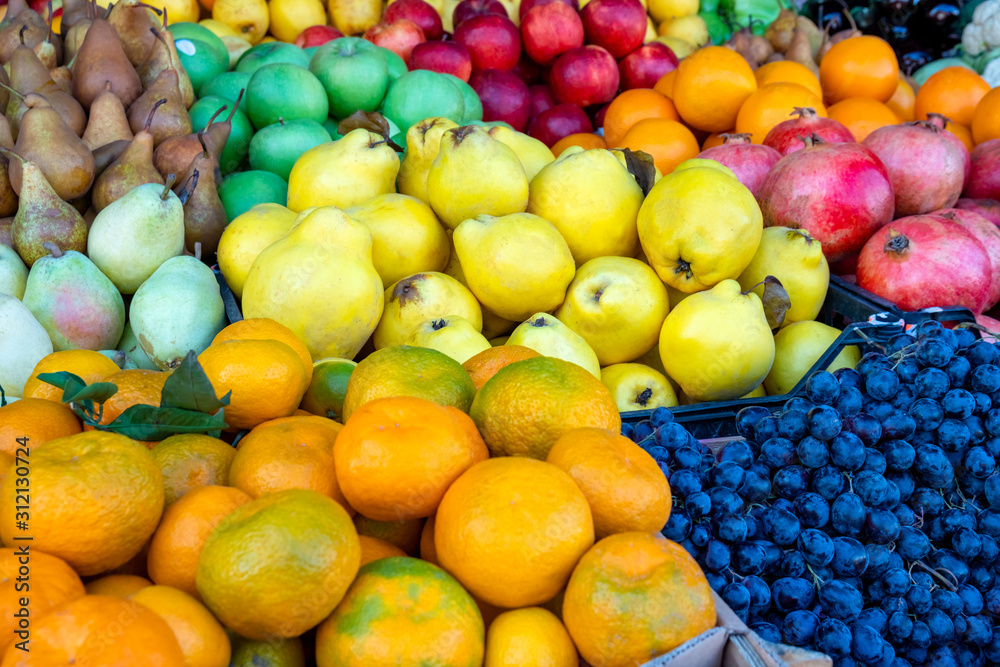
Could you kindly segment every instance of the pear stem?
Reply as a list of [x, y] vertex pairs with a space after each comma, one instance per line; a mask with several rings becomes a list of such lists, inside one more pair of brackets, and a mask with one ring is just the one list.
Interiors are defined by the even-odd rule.
[[48, 0], [47, 5], [48, 15], [49, 19], [48, 24], [48, 33], [46, 39], [51, 45], [52, 42], [53, 30], [52, 25], [54, 17], [53, 14], [53, 5], [52, 0]]
[[284, 127], [285, 125], [283, 117], [280, 117], [280, 115], [278, 121], [281, 126]]
[[226, 123], [230, 123], [235, 113], [238, 108], [243, 96], [246, 89], [245, 88], [241, 88], [236, 101], [233, 106], [232, 110], [227, 118]]
[[14, 89], [8, 85], [0, 82], [0, 87], [2, 87], [23, 101], [25, 100], [25, 95]]
[[208, 158], [210, 155], [210, 153], [206, 143], [205, 142], [203, 133], [199, 133], [195, 136], [197, 136], [199, 142], [203, 149], [203, 157]]
[[24, 34], [28, 27], [27, 25], [23, 25], [19, 31], [18, 35], [19, 37], [20, 43], [21, 45], [25, 45], [25, 43]]
[[126, 354], [122, 350], [117, 350], [114, 355], [113, 360], [116, 365], [120, 368], [124, 368], [127, 358]]
[[17, 159], [23, 166], [26, 161], [22, 156], [13, 150], [8, 148], [0, 147], [0, 154], [6, 155], [8, 158], [13, 157]]
[[211, 116], [205, 128], [205, 132], [210, 128], [218, 116], [224, 111], [228, 110], [228, 105], [223, 105]]
[[159, 17], [163, 15], [163, 10], [147, 3], [139, 2], [135, 6], [144, 8], [153, 12]]
[[49, 251], [53, 258], [61, 258], [63, 255], [63, 253], [59, 247], [55, 243], [51, 242], [46, 242], [42, 244], [45, 249]]
[[170, 173], [167, 177], [164, 189], [161, 195], [161, 200], [165, 201], [170, 193], [172, 188], [176, 181], [176, 174]]
[[201, 262], [202, 256], [202, 245], [200, 241], [196, 241], [194, 245], [194, 258]]
[[150, 132], [151, 124], [154, 116], [159, 107], [167, 103], [167, 98], [162, 98], [156, 102], [150, 111], [146, 123], [145, 123], [143, 131]]

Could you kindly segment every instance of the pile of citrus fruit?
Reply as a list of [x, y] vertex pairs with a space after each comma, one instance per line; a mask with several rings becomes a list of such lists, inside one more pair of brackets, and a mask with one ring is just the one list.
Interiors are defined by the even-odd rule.
[[[511, 346], [488, 349], [463, 365], [433, 349], [402, 346], [381, 348], [355, 366], [313, 364], [302, 342], [281, 324], [259, 318], [227, 326], [198, 359], [218, 396], [231, 392], [222, 435], [180, 434], [146, 443], [82, 423], [40, 374], [67, 370], [88, 382], [113, 381], [120, 391], [105, 404], [105, 418], [136, 405], [158, 405], [169, 372], [121, 369], [96, 351], [59, 351], [40, 361], [22, 399], [0, 408], [0, 567], [1, 667], [66, 664], [216, 667], [262, 665], [578, 665], [581, 658], [594, 667], [642, 664], [716, 625], [715, 606], [706, 577], [683, 548], [659, 535], [671, 511], [671, 488], [653, 457], [620, 433], [621, 419], [610, 393], [595, 376], [575, 364]], [[20, 536], [30, 534], [31, 610], [30, 653], [15, 646]], [[27, 532], [15, 522], [15, 497], [25, 460], [30, 468], [31, 504]]]

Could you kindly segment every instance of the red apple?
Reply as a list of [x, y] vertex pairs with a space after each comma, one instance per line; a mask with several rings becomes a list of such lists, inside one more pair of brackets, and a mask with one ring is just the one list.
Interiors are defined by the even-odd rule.
[[392, 23], [379, 23], [366, 30], [363, 37], [370, 42], [394, 52], [407, 62], [413, 49], [416, 45], [426, 41], [425, 34], [419, 25], [407, 19], [402, 19]]
[[570, 50], [559, 57], [552, 66], [550, 84], [558, 101], [583, 107], [611, 101], [617, 92], [619, 85], [619, 72], [614, 57], [604, 48], [594, 45], [587, 45]]
[[340, 38], [344, 36], [342, 32], [331, 26], [325, 25], [313, 25], [301, 31], [294, 41], [295, 45], [301, 48], [305, 48], [322, 45], [329, 41]]
[[560, 104], [546, 110], [532, 120], [528, 130], [529, 135], [543, 142], [550, 148], [561, 139], [571, 134], [593, 132], [593, 127], [587, 114], [580, 107], [570, 104]]
[[423, 0], [397, 0], [387, 6], [383, 18], [384, 22], [393, 23], [401, 19], [408, 19], [421, 27], [427, 40], [433, 41], [441, 39], [443, 35], [443, 29], [441, 17], [433, 6]]
[[619, 61], [619, 69], [621, 85], [624, 90], [639, 88], [653, 88], [662, 76], [677, 68], [679, 64], [678, 58], [670, 48], [661, 42], [651, 42], [637, 48]]
[[609, 51], [614, 58], [620, 58], [642, 45], [646, 33], [647, 25], [646, 12], [640, 0], [592, 0], [580, 11], [588, 43], [603, 47]]
[[526, 53], [536, 62], [542, 65], [548, 65], [557, 57], [568, 50], [582, 46], [584, 39], [584, 31], [583, 24], [577, 12], [562, 2], [551, 2], [544, 5], [537, 6], [524, 15], [521, 21], [521, 35]]
[[603, 128], [607, 111], [611, 103], [607, 103], [599, 106], [600, 107], [591, 107], [588, 114], [592, 119], [593, 126], [597, 128]]
[[456, 5], [452, 15], [453, 21], [453, 26], [457, 28], [464, 21], [474, 16], [495, 14], [501, 16], [508, 17], [507, 11], [503, 4], [498, 0], [463, 0]]
[[511, 71], [489, 69], [477, 71], [468, 82], [478, 95], [483, 105], [483, 121], [504, 121], [520, 132], [524, 132], [531, 117], [531, 95], [527, 85]]
[[531, 119], [535, 118], [545, 111], [557, 105], [558, 103], [550, 87], [543, 84], [529, 85], [529, 93], [531, 97]]
[[463, 44], [469, 50], [474, 70], [485, 69], [494, 69], [511, 70], [518, 64], [521, 50], [520, 36], [517, 28], [509, 18], [493, 14], [472, 16], [459, 24], [454, 33], [454, 40]]
[[468, 83], [472, 68], [471, 59], [467, 49], [461, 43], [450, 41], [429, 41], [416, 45], [413, 49], [407, 63], [410, 70], [428, 70], [440, 73], [451, 74]]
[[532, 8], [553, 2], [562, 2], [568, 5], [575, 10], [579, 11], [579, 5], [578, 0], [522, 0], [519, 6], [519, 18], [523, 20], [523, 18]]
[[531, 85], [537, 83], [540, 77], [540, 70], [539, 65], [524, 53], [522, 53], [517, 66], [512, 71], [527, 85]]

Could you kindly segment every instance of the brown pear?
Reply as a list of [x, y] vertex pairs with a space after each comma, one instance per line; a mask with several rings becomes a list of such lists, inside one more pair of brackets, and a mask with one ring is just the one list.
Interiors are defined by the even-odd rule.
[[[12, 216], [16, 213], [18, 205], [18, 197], [11, 184], [9, 176], [9, 158], [0, 155], [0, 217]], [[0, 148], [7, 149], [13, 149], [14, 143], [11, 133], [9, 124], [5, 116], [0, 116]]]
[[164, 178], [170, 174], [184, 173], [195, 157], [202, 152], [202, 145], [198, 135], [204, 135], [204, 141], [218, 163], [223, 149], [231, 131], [231, 118], [239, 104], [238, 100], [227, 120], [220, 123], [215, 122], [217, 117], [229, 107], [223, 104], [209, 120], [205, 129], [199, 132], [169, 138], [159, 145], [154, 152], [154, 165]]
[[[25, 97], [25, 104], [28, 108], [21, 122], [20, 130], [14, 150], [24, 159], [37, 165], [59, 197], [67, 201], [81, 196], [89, 190], [94, 178], [94, 159], [91, 151], [75, 133], [69, 129], [61, 117], [49, 104], [45, 97], [36, 93], [31, 93]], [[11, 164], [10, 178], [16, 192], [20, 195], [22, 182], [20, 164], [16, 161]]]
[[201, 140], [202, 151], [192, 161], [187, 172], [175, 192], [184, 204], [185, 245], [188, 250], [194, 252], [196, 244], [200, 244], [205, 258], [210, 261], [217, 249], [219, 241], [227, 223], [226, 213], [217, 191], [218, 161], [209, 150], [203, 140], [204, 135], [198, 135]]
[[66, 37], [70, 29], [78, 25], [82, 22], [89, 22], [94, 16], [94, 8], [91, 0], [63, 0], [63, 10], [60, 31], [62, 37]]
[[136, 187], [149, 183], [165, 183], [163, 179], [152, 164], [154, 138], [151, 129], [154, 117], [165, 100], [161, 100], [151, 109], [145, 126], [137, 132], [124, 152], [96, 178], [92, 192], [92, 202], [98, 212], [122, 197]]
[[[82, 135], [87, 123], [87, 116], [79, 102], [68, 92], [59, 87], [52, 79], [49, 71], [32, 50], [23, 45], [14, 51], [10, 63], [12, 88], [23, 95], [33, 92], [43, 95], [60, 115], [64, 121], [77, 136]], [[25, 110], [15, 111], [12, 116], [10, 103], [7, 108], [9, 116], [13, 121], [12, 129], [17, 136], [20, 119]]]
[[70, 67], [67, 65], [63, 65], [50, 70], [50, 77], [59, 89], [68, 94], [71, 94], [72, 82], [72, 76]]
[[83, 218], [75, 208], [63, 200], [52, 187], [38, 165], [7, 149], [0, 149], [23, 176], [19, 206], [12, 225], [12, 235], [13, 247], [29, 267], [38, 259], [50, 253], [42, 245], [48, 242], [54, 243], [64, 250], [74, 250], [85, 253], [88, 228]]
[[119, 38], [113, 27], [105, 19], [95, 19], [90, 27], [77, 55], [73, 71], [72, 93], [88, 113], [93, 102], [105, 89], [105, 82], [111, 81], [113, 91], [121, 99], [123, 106], [128, 107], [138, 98], [142, 91], [142, 83], [134, 68], [126, 56]]
[[154, 45], [149, 58], [138, 69], [143, 88], [148, 89], [159, 76], [162, 71], [169, 68], [176, 70], [179, 88], [186, 108], [190, 108], [195, 98], [193, 87], [189, 77], [179, 60], [172, 34], [166, 30], [159, 30], [154, 27], [150, 31], [154, 36], [159, 35], [160, 37]]
[[95, 99], [92, 105], [88, 122], [82, 137], [83, 141], [92, 151], [113, 141], [122, 140], [130, 141], [133, 137], [124, 108], [119, 98], [111, 90], [110, 82], [107, 82], [105, 91]]
[[14, 217], [6, 217], [4, 218], [0, 218], [0, 245], [4, 245], [13, 248], [12, 232], [12, 228]]
[[5, 114], [8, 104], [10, 94], [8, 88], [2, 86], [10, 86], [10, 80], [8, 72], [4, 67], [0, 67], [0, 113]]
[[64, 48], [64, 57], [67, 62], [73, 60], [79, 52], [89, 28], [92, 23], [92, 19], [88, 17], [84, 20], [78, 22], [68, 29], [65, 28], [65, 19], [63, 25], [66, 31], [63, 36]]
[[189, 134], [192, 130], [191, 120], [179, 89], [178, 72], [172, 67], [163, 70], [157, 78], [135, 102], [128, 108], [128, 122], [133, 133], [137, 133], [145, 125], [154, 105], [162, 107], [156, 115], [152, 128], [154, 143], [158, 145], [167, 138]]
[[155, 27], [150, 14], [151, 10], [158, 15], [162, 15], [162, 10], [150, 7], [139, 0], [119, 0], [113, 7], [108, 16], [108, 21], [115, 29], [118, 34], [127, 57], [136, 68], [145, 63], [150, 56], [156, 40], [150, 30]]
[[130, 144], [132, 140], [117, 140], [100, 147], [93, 152], [95, 163], [95, 180], [121, 155]]
[[[31, 49], [47, 39], [49, 32], [49, 26], [43, 17], [33, 10], [28, 8], [24, 0], [14, 0], [8, 3], [8, 8], [3, 20], [0, 24], [0, 62], [8, 62], [14, 50], [23, 43]], [[53, 46], [57, 46], [57, 62], [61, 55], [61, 43], [54, 42]]]

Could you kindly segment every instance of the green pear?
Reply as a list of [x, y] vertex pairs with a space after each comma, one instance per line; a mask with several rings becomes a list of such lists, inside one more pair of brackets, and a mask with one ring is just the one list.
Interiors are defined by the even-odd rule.
[[0, 244], [0, 294], [7, 294], [19, 299], [23, 297], [28, 274], [28, 270], [18, 254], [9, 246]]
[[122, 336], [125, 320], [125, 308], [122, 296], [112, 282], [84, 255], [75, 251], [62, 252], [55, 244], [45, 243], [51, 254], [36, 260], [28, 276], [23, 302], [48, 333], [55, 351], [83, 349], [96, 351], [113, 347]]
[[22, 302], [12, 296], [0, 293], [0, 384], [7, 398], [22, 398], [24, 386], [38, 361], [53, 352], [53, 346], [46, 331]]
[[505, 344], [512, 345], [520, 345], [534, 350], [544, 356], [554, 357], [577, 364], [601, 379], [601, 368], [596, 354], [585, 340], [552, 315], [545, 313], [536, 313], [514, 330]]
[[426, 319], [418, 324], [410, 334], [405, 343], [407, 345], [435, 349], [463, 364], [471, 357], [492, 347], [489, 342], [466, 318], [456, 315]]
[[98, 213], [92, 224], [87, 243], [87, 254], [101, 272], [105, 274], [122, 294], [133, 294], [165, 261], [182, 253], [184, 249], [185, 235], [183, 205], [178, 197], [171, 190], [175, 179], [168, 179], [167, 185], [145, 184], [137, 187]]
[[132, 328], [131, 322], [126, 322], [124, 329], [123, 334], [115, 349], [126, 355], [127, 362], [138, 368], [146, 370], [159, 370], [157, 366], [153, 363], [142, 349], [139, 341]]
[[199, 354], [207, 348], [226, 324], [225, 310], [218, 283], [211, 269], [197, 258], [190, 256], [180, 256], [166, 260], [137, 291], [130, 304], [129, 319], [143, 351], [160, 370], [175, 369], [191, 349]]

